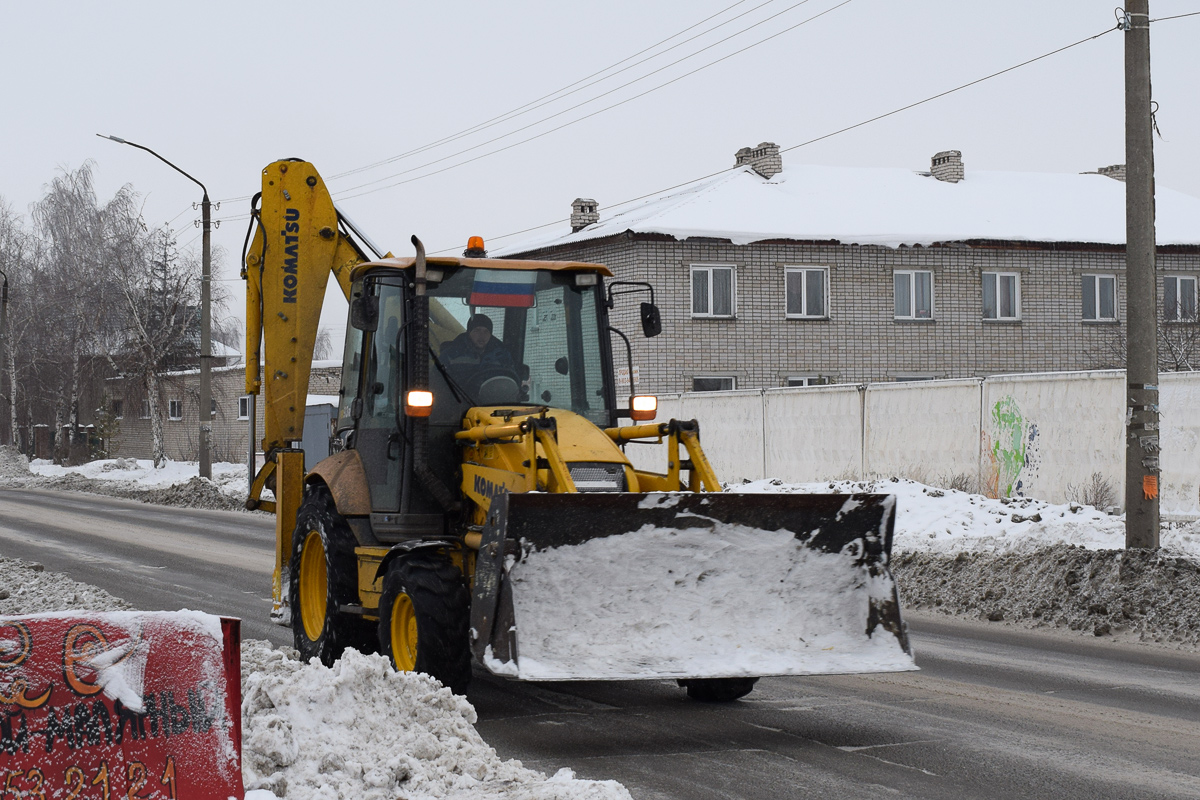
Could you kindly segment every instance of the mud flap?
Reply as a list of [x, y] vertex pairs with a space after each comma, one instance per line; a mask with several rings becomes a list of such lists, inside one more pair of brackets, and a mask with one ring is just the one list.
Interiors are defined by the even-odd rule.
[[915, 670], [889, 562], [896, 498], [886, 495], [679, 493], [534, 493], [501, 496], [492, 502], [477, 561], [472, 606], [473, 653], [493, 673], [528, 680], [746, 677]]

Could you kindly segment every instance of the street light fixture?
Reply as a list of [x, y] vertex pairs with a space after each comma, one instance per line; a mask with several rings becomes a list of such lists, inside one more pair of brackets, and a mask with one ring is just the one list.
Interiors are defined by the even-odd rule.
[[210, 243], [211, 221], [211, 204], [206, 187], [198, 180], [151, 149], [115, 136], [98, 134], [97, 136], [146, 151], [198, 185], [203, 190], [202, 209], [202, 229], [201, 337], [200, 372], [199, 475], [204, 478], [212, 478], [210, 441], [211, 435], [211, 343], [210, 339], [211, 321], [211, 254]]

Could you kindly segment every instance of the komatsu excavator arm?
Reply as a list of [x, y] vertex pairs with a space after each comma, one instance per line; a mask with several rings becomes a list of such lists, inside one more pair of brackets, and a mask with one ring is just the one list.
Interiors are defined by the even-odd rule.
[[[303, 494], [304, 459], [298, 443], [302, 439], [308, 386], [320, 317], [329, 277], [332, 273], [346, 298], [350, 297], [352, 268], [370, 258], [347, 232], [352, 231], [373, 250], [374, 246], [337, 211], [324, 181], [311, 163], [290, 159], [273, 162], [262, 171], [262, 191], [253, 201], [242, 276], [246, 283], [246, 393], [263, 397], [264, 431], [259, 445], [266, 457], [263, 467], [252, 477], [246, 506], [276, 513], [277, 551], [274, 585], [277, 615], [285, 613], [281, 605], [281, 567], [289, 555], [291, 532]], [[275, 501], [261, 500], [264, 487], [274, 491]]]
[[301, 438], [309, 376], [327, 282], [332, 272], [347, 299], [350, 294], [350, 272], [355, 265], [370, 259], [341, 228], [341, 220], [324, 182], [311, 163], [282, 159], [263, 169], [262, 190], [252, 210], [253, 232], [241, 275], [246, 281], [246, 394], [263, 395], [264, 411], [263, 453], [269, 453]]

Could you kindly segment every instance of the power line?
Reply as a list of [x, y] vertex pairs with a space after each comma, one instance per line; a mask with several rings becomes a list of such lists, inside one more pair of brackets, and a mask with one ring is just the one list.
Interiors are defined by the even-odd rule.
[[1200, 15], [1200, 12], [1191, 12], [1187, 13], [1164, 17], [1157, 18], [1149, 20], [1150, 23], [1171, 20]]
[[916, 107], [1015, 70], [1099, 38], [1120, 28], [1114, 27], [1102, 32], [991, 74], [899, 108], [813, 139], [780, 150], [781, 154], [843, 133]]
[[393, 162], [458, 139], [470, 134], [522, 115], [546, 104], [575, 93], [666, 53], [732, 22], [776, 0], [768, 0], [709, 29], [674, 45], [670, 48], [583, 86], [579, 85], [645, 53], [649, 52], [671, 40], [733, 9], [748, 0], [739, 0], [732, 5], [644, 49], [544, 96], [471, 127], [392, 157], [330, 176], [334, 180]]
[[[390, 178], [381, 179], [337, 193], [339, 199], [351, 199], [402, 185], [447, 171], [535, 140], [638, 99], [760, 45], [809, 23], [847, 4], [853, 0], [845, 0], [841, 3], [767, 37], [640, 93], [550, 129], [505, 146], [424, 174], [355, 194], [345, 194], [355, 190]], [[477, 148], [482, 144], [421, 166], [400, 172], [390, 177], [396, 177], [437, 163]], [[496, 137], [492, 142], [504, 137]]]
[[[768, 17], [733, 34], [708, 45], [688, 55], [667, 64], [643, 75], [586, 100], [549, 115], [541, 119], [492, 138], [429, 162], [406, 169], [399, 172], [339, 191], [341, 195], [429, 167], [499, 141], [585, 106], [677, 65], [767, 22], [802, 5], [806, 4], [812, 0], [800, 0], [798, 2], [778, 13]], [[800, 25], [796, 25], [742, 49], [744, 50], [756, 46], [792, 29]], [[721, 61], [730, 56], [743, 52], [739, 50], [693, 71], [698, 71]], [[606, 111], [624, 103], [619, 103], [601, 110]], [[639, 98], [643, 95], [636, 95], [623, 102]], [[804, 24], [817, 17], [813, 17], [799, 24]], [[679, 78], [686, 77], [692, 73], [687, 73]], [[845, 5], [848, 0], [839, 5]], [[675, 81], [669, 81], [665, 86]]]
[[[1096, 34], [980, 78], [855, 124], [786, 148], [781, 148], [780, 153], [788, 152], [844, 133], [919, 106], [962, 90], [1094, 40], [1120, 29], [1113, 27]], [[622, 201], [608, 205], [609, 209], [618, 208], [651, 197], [663, 194], [741, 168], [736, 165]], [[487, 241], [500, 240], [524, 233], [562, 223], [568, 219], [558, 219], [551, 222], [496, 236], [487, 237]], [[455, 248], [450, 247], [430, 252], [439, 253]]]
[[[530, 106], [553, 97], [577, 85], [611, 70], [632, 59], [657, 48], [663, 44], [733, 9], [748, 0], [736, 0], [738, 1], [688, 27], [665, 38], [654, 44], [559, 89], [511, 110], [452, 135], [431, 142], [387, 159], [332, 175], [328, 179], [333, 180], [386, 164], [432, 148], [485, 128], [527, 112], [523, 109], [534, 110]], [[650, 58], [657, 57], [685, 43], [730, 23], [774, 1], [766, 0], [748, 11], [739, 14], [702, 33], [676, 45]], [[226, 198], [225, 201], [234, 202], [250, 199], [251, 195]], [[622, 72], [631, 67], [626, 67]], [[567, 94], [574, 93], [577, 89]]]

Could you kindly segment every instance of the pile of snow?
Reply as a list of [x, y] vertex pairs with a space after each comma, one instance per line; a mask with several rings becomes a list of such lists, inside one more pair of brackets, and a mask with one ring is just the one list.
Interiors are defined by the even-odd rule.
[[[384, 657], [350, 651], [330, 669], [315, 660], [304, 664], [290, 648], [276, 650], [266, 641], [248, 640], [242, 644], [243, 775], [249, 800], [390, 800], [398, 797], [485, 800], [630, 800], [630, 794], [617, 782], [578, 780], [567, 768], [548, 778], [514, 760], [502, 761], [473, 728], [477, 715], [469, 702], [425, 675], [395, 672]], [[45, 570], [42, 565], [0, 556], [0, 617], [64, 611], [120, 611], [132, 608], [127, 602], [104, 591]]]
[[[911, 552], [955, 555], [961, 552], [1001, 554], [1032, 551], [1057, 544], [1073, 545], [1091, 550], [1124, 549], [1126, 520], [1078, 503], [1053, 504], [1026, 497], [993, 499], [960, 491], [932, 487], [911, 480], [894, 478], [866, 482], [846, 481], [789, 484], [772, 478], [729, 487], [730, 491], [748, 493], [876, 493], [896, 495], [897, 505], [893, 552]], [[1200, 521], [1185, 524], [1164, 523], [1159, 541], [1164, 552], [1200, 562]]]
[[[824, 552], [810, 548], [788, 530], [764, 530], [744, 525], [717, 523], [705, 528], [659, 528], [649, 524], [623, 535], [594, 538], [580, 544], [527, 552], [511, 566], [514, 611], [518, 630], [518, 657], [503, 666], [525, 680], [669, 678], [828, 674], [862, 671], [902, 671], [916, 668], [894, 636], [865, 636], [866, 612], [873, 602], [891, 599], [891, 583], [864, 580], [853, 552]], [[674, 504], [669, 495], [650, 495], [644, 503], [658, 497], [666, 507]]]
[[101, 589], [73, 580], [62, 574], [46, 571], [41, 564], [0, 556], [0, 616], [79, 610], [111, 611], [132, 609], [131, 605]]
[[[199, 478], [198, 462], [168, 461], [156, 470], [151, 460], [118, 458], [99, 460], [76, 466], [60, 466], [43, 459], [28, 462], [23, 455], [11, 448], [0, 448], [0, 485], [19, 487], [77, 491], [136, 500], [149, 503], [179, 507], [225, 510], [243, 510], [248, 484], [245, 465], [215, 462], [212, 466], [213, 479]], [[264, 499], [271, 499], [270, 492], [264, 492]]]
[[1059, 544], [1032, 551], [1000, 554], [959, 552], [955, 557], [930, 553], [905, 552], [894, 556], [892, 566], [906, 611], [925, 611], [1025, 626], [1063, 629], [1128, 641], [1153, 642], [1185, 649], [1200, 649], [1200, 564], [1149, 550], [1096, 550]]
[[24, 477], [30, 474], [29, 459], [16, 448], [11, 446], [0, 446], [0, 477], [6, 478], [13, 477]]
[[[76, 466], [64, 467], [44, 459], [38, 459], [29, 463], [29, 470], [35, 475], [48, 478], [76, 476], [87, 480], [121, 482], [133, 485], [141, 489], [157, 489], [184, 484], [199, 475], [198, 462], [167, 460], [162, 467], [155, 468], [151, 459], [118, 458], [112, 459], [102, 459]], [[212, 484], [226, 495], [244, 497], [247, 489], [247, 468], [245, 464], [217, 462], [212, 464]]]
[[578, 780], [566, 768], [549, 778], [512, 760], [502, 761], [473, 728], [477, 715], [469, 702], [425, 675], [395, 672], [385, 657], [349, 651], [331, 668], [299, 661], [294, 650], [273, 650], [267, 642], [248, 641], [243, 644], [243, 775], [248, 792], [247, 800], [265, 800], [276, 796], [294, 800], [391, 800], [398, 797], [546, 800], [623, 800], [631, 797], [619, 783]]

